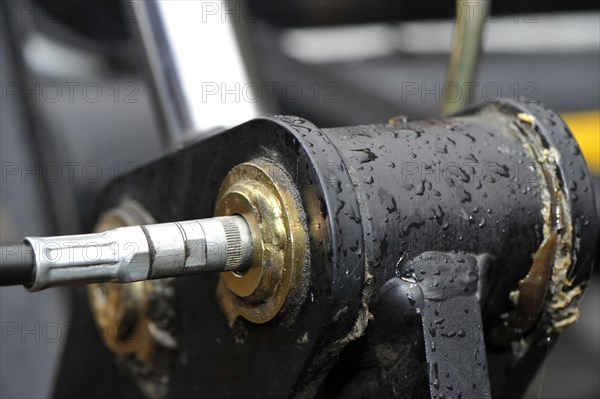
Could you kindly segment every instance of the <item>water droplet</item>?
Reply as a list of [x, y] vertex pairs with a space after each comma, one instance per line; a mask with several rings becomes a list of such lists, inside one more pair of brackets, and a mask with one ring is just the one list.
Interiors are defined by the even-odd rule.
[[402, 185], [405, 190], [407, 191], [411, 191], [415, 186], [413, 184], [409, 183], [403, 183]]
[[459, 188], [457, 191], [458, 196], [461, 203], [471, 202], [471, 194], [463, 188]]
[[364, 149], [358, 149], [352, 150], [350, 151], [363, 153], [366, 155], [359, 160], [361, 164], [367, 163], [372, 161], [378, 158], [371, 150], [367, 148], [362, 148]]
[[425, 190], [425, 181], [421, 181], [418, 186], [417, 190], [415, 194], [419, 196], [422, 196], [424, 194]]
[[441, 207], [438, 204], [438, 210], [432, 209], [434, 216], [435, 219], [438, 224], [438, 225], [442, 225], [444, 221], [445, 214]]

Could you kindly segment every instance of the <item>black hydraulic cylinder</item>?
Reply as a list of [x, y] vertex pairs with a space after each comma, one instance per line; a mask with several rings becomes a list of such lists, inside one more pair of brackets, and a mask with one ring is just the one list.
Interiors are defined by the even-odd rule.
[[[125, 197], [141, 204], [158, 222], [213, 217], [216, 193], [228, 172], [241, 163], [267, 158], [284, 170], [295, 185], [305, 212], [308, 235], [306, 274], [301, 283], [306, 296], [292, 296], [276, 318], [262, 325], [239, 319], [231, 329], [215, 298], [216, 279], [193, 276], [175, 281], [178, 320], [178, 345], [185, 352], [177, 358], [168, 388], [170, 397], [186, 397], [199, 394], [217, 397], [254, 396], [304, 396], [351, 397], [358, 392], [371, 397], [429, 397], [431, 384], [425, 350], [424, 327], [438, 316], [441, 321], [433, 330], [451, 337], [440, 346], [450, 357], [443, 365], [452, 365], [451, 336], [460, 340], [459, 325], [479, 319], [487, 356], [480, 356], [481, 377], [487, 373], [492, 397], [519, 397], [540, 364], [550, 342], [577, 319], [577, 303], [589, 279], [598, 231], [591, 180], [580, 149], [559, 115], [541, 105], [504, 101], [471, 108], [453, 116], [415, 122], [399, 116], [383, 124], [321, 129], [303, 118], [284, 116], [255, 119], [220, 134], [186, 146], [117, 180], [106, 190], [99, 212], [116, 207]], [[432, 307], [419, 320], [394, 306], [401, 300], [387, 300], [375, 307], [381, 288], [396, 278], [419, 284]], [[469, 299], [457, 295], [455, 279], [468, 275]], [[465, 275], [444, 263], [446, 257], [456, 264], [467, 258], [470, 265]], [[83, 377], [78, 387], [59, 384], [58, 392], [87, 392]], [[423, 254], [445, 254], [421, 272]], [[478, 302], [480, 311], [458, 312], [451, 303], [471, 308]], [[109, 397], [117, 387], [107, 384], [99, 396]], [[64, 369], [79, 368], [74, 354]], [[445, 295], [444, 286], [453, 287], [453, 296]], [[468, 358], [465, 353], [456, 353], [457, 362]], [[456, 351], [470, 347], [456, 344]]]

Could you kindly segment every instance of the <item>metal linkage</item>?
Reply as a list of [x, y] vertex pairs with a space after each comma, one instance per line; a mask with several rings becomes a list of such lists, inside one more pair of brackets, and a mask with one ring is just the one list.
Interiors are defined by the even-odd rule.
[[37, 291], [45, 288], [64, 285], [109, 282], [124, 283], [194, 274], [211, 271], [239, 271], [248, 267], [252, 258], [253, 249], [251, 231], [242, 216], [230, 216], [206, 219], [141, 226], [122, 227], [100, 233], [52, 237], [27, 237], [24, 242], [31, 246], [34, 256], [34, 276], [27, 288], [31, 291]]
[[[447, 81], [448, 86], [454, 85], [460, 89], [475, 82], [482, 49], [483, 37], [483, 33], [491, 2], [488, 0], [473, 2], [462, 0], [457, 0], [456, 5], [456, 21], [453, 42], [448, 70]], [[448, 114], [455, 112], [468, 105], [469, 101], [468, 96], [460, 95], [456, 101], [445, 100], [442, 105], [442, 114]]]
[[409, 306], [404, 306], [421, 317], [429, 377], [429, 387], [431, 398], [447, 398], [451, 397], [481, 399], [491, 398], [491, 393], [487, 365], [486, 351], [482, 323], [478, 289], [479, 273], [477, 258], [469, 254], [458, 252], [441, 252], [429, 251], [407, 262], [403, 269], [403, 279], [392, 279], [390, 285], [395, 288], [387, 291], [395, 295], [405, 296]]

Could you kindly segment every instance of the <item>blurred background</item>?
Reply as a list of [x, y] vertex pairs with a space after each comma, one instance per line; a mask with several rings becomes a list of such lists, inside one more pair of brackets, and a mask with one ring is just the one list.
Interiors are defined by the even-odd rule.
[[[95, 199], [105, 183], [185, 142], [262, 114], [282, 113], [302, 116], [322, 127], [383, 122], [400, 114], [415, 120], [440, 115], [442, 102], [450, 96], [445, 85], [455, 19], [453, 1], [254, 1], [216, 1], [131, 2], [113, 1], [1, 1], [0, 67], [1, 81], [0, 124], [0, 243], [18, 242], [26, 235], [57, 235], [86, 231], [93, 227]], [[600, 199], [600, 9], [588, 1], [512, 1], [493, 2], [485, 28], [479, 73], [468, 94], [473, 102], [492, 101], [502, 97], [536, 99], [561, 113], [575, 134], [595, 178], [597, 203]], [[71, 315], [68, 297], [61, 288], [29, 295], [22, 287], [0, 288], [0, 398], [45, 398], [51, 396]], [[598, 398], [600, 392], [600, 279], [597, 271], [582, 300], [580, 321], [560, 338], [530, 387], [527, 398]]]

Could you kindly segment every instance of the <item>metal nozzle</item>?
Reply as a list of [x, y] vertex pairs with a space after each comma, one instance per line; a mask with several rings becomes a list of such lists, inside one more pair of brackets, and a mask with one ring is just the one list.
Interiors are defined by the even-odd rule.
[[228, 216], [197, 220], [140, 226], [122, 227], [100, 233], [51, 237], [26, 237], [25, 242], [30, 245], [34, 253], [35, 271], [33, 281], [28, 287], [31, 292], [54, 286], [106, 282], [126, 283], [130, 282], [200, 273], [208, 271], [242, 271], [250, 265], [253, 252], [251, 231], [242, 216]]

